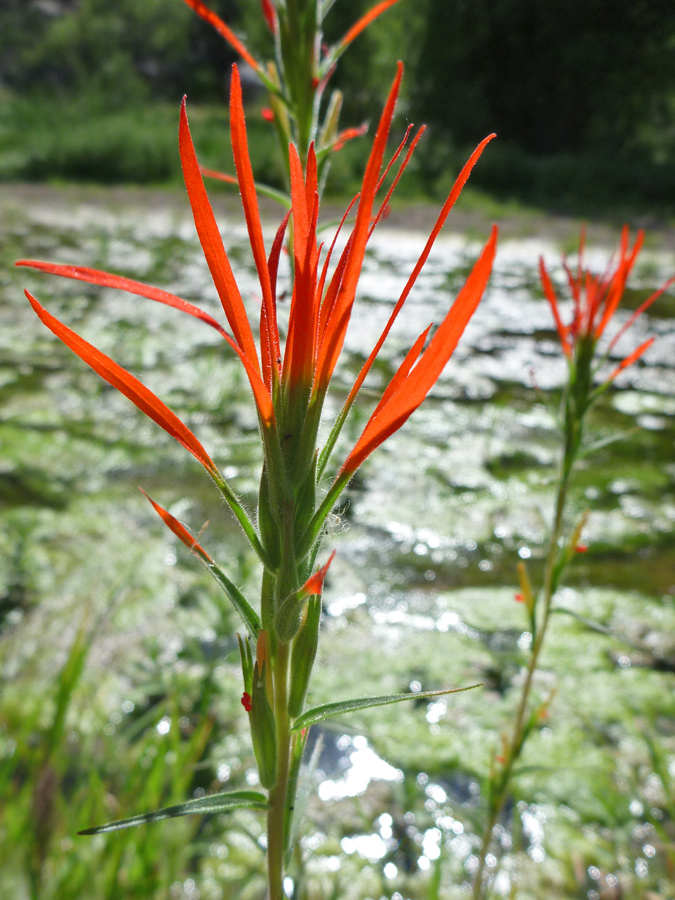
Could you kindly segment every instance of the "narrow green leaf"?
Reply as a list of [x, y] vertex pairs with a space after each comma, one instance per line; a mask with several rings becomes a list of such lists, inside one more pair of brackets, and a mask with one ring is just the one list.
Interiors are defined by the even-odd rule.
[[552, 613], [568, 615], [589, 629], [601, 633], [612, 636], [617, 636], [614, 629], [583, 616], [575, 611], [563, 606], [554, 606], [551, 610]]
[[289, 197], [284, 193], [263, 183], [257, 182], [255, 184], [256, 192], [277, 202], [286, 209], [291, 209], [291, 202]]
[[590, 630], [595, 631], [610, 636], [635, 649], [644, 652], [645, 646], [639, 642], [630, 639], [625, 633], [617, 631], [614, 627], [604, 625], [581, 615], [578, 613], [568, 608], [560, 606], [556, 606], [551, 609], [551, 613], [555, 613], [567, 615], [571, 617]]
[[109, 832], [159, 820], [194, 814], [220, 813], [239, 808], [249, 808], [262, 809], [266, 807], [267, 799], [264, 794], [254, 791], [235, 791], [215, 794], [145, 814], [111, 822], [103, 825], [82, 830], [77, 834], [84, 835], [91, 835]]
[[211, 574], [227, 595], [246, 626], [253, 637], [257, 638], [261, 627], [260, 619], [239, 589], [234, 584], [216, 564], [212, 562], [202, 561], [204, 566]]
[[579, 453], [579, 459], [583, 458], [598, 450], [606, 447], [618, 441], [620, 441], [632, 436], [640, 430], [638, 426], [609, 436], [598, 440], [582, 448]]
[[362, 698], [328, 703], [307, 711], [296, 719], [292, 726], [293, 730], [305, 728], [329, 718], [340, 716], [357, 710], [386, 705], [408, 700], [413, 700], [434, 697], [467, 691], [482, 686], [482, 682], [466, 687], [454, 689], [402, 693], [393, 695]]
[[265, 568], [271, 571], [273, 570], [267, 554], [262, 545], [254, 526], [244, 508], [238, 498], [225, 479], [217, 473], [210, 473], [215, 483], [235, 515], [246, 535], [252, 547]]

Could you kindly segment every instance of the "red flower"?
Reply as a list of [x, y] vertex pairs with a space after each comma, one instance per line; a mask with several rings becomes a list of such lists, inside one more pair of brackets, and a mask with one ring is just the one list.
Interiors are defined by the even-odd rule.
[[[572, 320], [569, 324], [564, 324], [561, 318], [556, 294], [542, 258], [539, 264], [541, 280], [545, 295], [550, 303], [563, 350], [568, 359], [574, 359], [580, 344], [591, 342], [595, 344], [602, 335], [620, 303], [630, 274], [644, 241], [644, 233], [639, 231], [632, 248], [629, 247], [629, 228], [623, 227], [617, 262], [612, 261], [603, 275], [593, 275], [584, 265], [583, 258], [585, 242], [585, 231], [581, 234], [576, 271], [572, 271], [565, 261], [564, 266], [574, 305]], [[608, 347], [608, 353], [633, 323], [675, 280], [674, 276], [657, 291], [644, 301], [612, 339]], [[635, 362], [655, 340], [651, 337], [623, 360], [610, 376], [610, 381], [623, 369]]]
[[[259, 350], [209, 202], [189, 130], [184, 100], [180, 114], [179, 145], [185, 181], [199, 239], [229, 326], [229, 332], [211, 316], [181, 298], [139, 282], [87, 268], [24, 260], [17, 263], [67, 277], [116, 288], [166, 304], [198, 318], [220, 333], [244, 365], [258, 412], [268, 466], [279, 474], [279, 465], [305, 476], [311, 466], [324, 399], [344, 343], [369, 238], [388, 206], [391, 193], [408, 162], [420, 134], [412, 143], [388, 192], [378, 207], [374, 202], [385, 176], [403, 150], [409, 131], [388, 166], [383, 162], [402, 75], [400, 64], [374, 139], [362, 184], [353, 231], [331, 272], [335, 238], [322, 260], [322, 248], [317, 245], [318, 193], [316, 156], [311, 146], [304, 170], [294, 146], [290, 145], [290, 161], [292, 209], [281, 224], [268, 254], [265, 247], [247, 141], [238, 68], [233, 67], [230, 116], [233, 153], [242, 203], [261, 292]], [[396, 431], [422, 402], [442, 372], [481, 297], [490, 275], [498, 235], [495, 228], [461, 291], [426, 346], [431, 324], [421, 333], [387, 387], [321, 508], [325, 513], [351, 475], [380, 443]], [[31, 295], [27, 296], [43, 322], [87, 363], [181, 443], [204, 465], [222, 489], [225, 482], [198, 439], [147, 387], [48, 313]], [[359, 374], [333, 430], [319, 464], [320, 476], [349, 410], [407, 297], [411, 292], [444, 222], [490, 137], [481, 142], [460, 173], [424, 249], [379, 338]], [[278, 265], [289, 215], [293, 214], [294, 277], [287, 334], [282, 343], [276, 315], [276, 286]], [[245, 529], [244, 513], [235, 510]]]

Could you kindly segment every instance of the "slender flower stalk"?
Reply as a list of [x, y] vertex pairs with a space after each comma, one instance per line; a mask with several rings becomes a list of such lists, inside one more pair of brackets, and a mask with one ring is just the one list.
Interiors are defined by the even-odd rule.
[[[340, 57], [361, 33], [399, 0], [381, 0], [354, 23], [336, 44], [329, 46], [324, 42], [322, 30], [323, 20], [331, 5], [319, 0], [261, 0], [261, 11], [274, 43], [273, 60], [265, 62], [256, 58], [246, 45], [220, 17], [201, 0], [184, 0], [203, 20], [210, 24], [254, 71], [269, 92], [269, 103], [264, 112], [264, 118], [274, 126], [285, 167], [289, 191], [291, 183], [291, 163], [288, 146], [294, 144], [303, 168], [308, 158], [310, 145], [314, 144], [319, 189], [325, 181], [332, 153], [341, 149], [348, 141], [363, 135], [367, 129], [367, 125], [338, 129], [343, 96], [339, 90], [333, 90], [326, 104], [322, 103], [328, 84]], [[279, 192], [262, 185], [256, 185], [259, 192], [267, 194], [282, 202], [287, 200]], [[232, 183], [232, 176], [204, 169], [203, 174]]]
[[[341, 701], [308, 711], [304, 707], [319, 637], [320, 597], [330, 561], [317, 569], [326, 518], [354, 473], [378, 446], [401, 427], [434, 387], [478, 304], [490, 277], [498, 231], [494, 229], [457, 297], [429, 340], [431, 324], [422, 331], [389, 383], [350, 453], [334, 464], [337, 441], [352, 406], [405, 301], [410, 294], [443, 225], [490, 136], [478, 146], [461, 171], [423, 251], [352, 388], [321, 452], [317, 444], [324, 403], [345, 341], [368, 242], [389, 201], [391, 188], [381, 197], [384, 179], [407, 145], [409, 130], [388, 164], [385, 158], [402, 76], [400, 63], [376, 131], [358, 198], [354, 226], [340, 253], [335, 239], [327, 251], [317, 241], [319, 208], [318, 159], [312, 142], [303, 160], [294, 144], [289, 145], [291, 208], [280, 224], [270, 248], [266, 248], [248, 148], [240, 79], [236, 65], [231, 79], [230, 122], [234, 164], [260, 290], [258, 341], [249, 319], [207, 195], [190, 132], [184, 100], [180, 112], [179, 145], [187, 193], [201, 245], [228, 327], [192, 304], [172, 294], [132, 280], [86, 268], [23, 259], [18, 264], [76, 280], [117, 288], [194, 316], [219, 333], [244, 367], [257, 413], [262, 447], [262, 467], [256, 520], [251, 519], [217, 465], [192, 431], [144, 384], [49, 313], [32, 294], [26, 294], [38, 316], [66, 345], [197, 458], [231, 507], [263, 568], [260, 606], [256, 609], [185, 527], [155, 501], [149, 500], [170, 530], [192, 551], [228, 596], [242, 620], [245, 632], [239, 640], [244, 687], [242, 703], [248, 714], [260, 782], [266, 793], [240, 791], [210, 798], [209, 810], [245, 806], [267, 809], [269, 891], [271, 900], [281, 900], [285, 866], [291, 850], [295, 794], [307, 728], [325, 717], [435, 692]], [[279, 328], [276, 304], [279, 257], [291, 216], [294, 230], [291, 302], [286, 333]], [[204, 803], [181, 806], [100, 827], [107, 831], [155, 818], [204, 811]], [[399, 165], [394, 185], [410, 161], [416, 137]], [[327, 471], [335, 472], [321, 498]]]
[[542, 258], [539, 267], [543, 291], [550, 305], [563, 352], [568, 362], [568, 377], [563, 395], [561, 421], [562, 453], [552, 524], [541, 589], [538, 594], [534, 594], [524, 562], [519, 564], [520, 591], [516, 598], [524, 603], [532, 636], [532, 642], [518, 705], [510, 734], [502, 739], [501, 754], [495, 758], [489, 781], [487, 819], [473, 881], [473, 900], [487, 896], [486, 859], [492, 845], [493, 833], [508, 796], [515, 768], [527, 740], [543, 719], [550, 699], [532, 701], [532, 692], [551, 615], [564, 572], [576, 553], [588, 549], [579, 542], [588, 515], [583, 515], [572, 528], [566, 527], [566, 515], [575, 466], [584, 452], [583, 442], [587, 412], [620, 372], [635, 362], [655, 340], [650, 337], [605, 375], [607, 356], [640, 315], [675, 282], [675, 275], [643, 302], [609, 341], [605, 350], [598, 352], [598, 345], [621, 302], [628, 278], [643, 245], [644, 235], [640, 231], [631, 249], [628, 228], [623, 228], [617, 260], [610, 263], [602, 275], [594, 275], [584, 265], [585, 233], [581, 237], [575, 271], [564, 261], [564, 269], [573, 303], [573, 313], [570, 323], [563, 322], [556, 292]]

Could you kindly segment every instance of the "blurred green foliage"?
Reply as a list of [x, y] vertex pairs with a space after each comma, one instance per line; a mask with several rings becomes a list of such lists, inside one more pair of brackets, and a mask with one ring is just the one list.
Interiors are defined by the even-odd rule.
[[500, 194], [514, 193], [532, 200], [570, 202], [574, 196], [600, 200], [606, 206], [614, 192], [634, 203], [640, 201], [660, 205], [674, 194], [673, 165], [675, 158], [675, 7], [670, 0], [628, 0], [619, 4], [611, 0], [493, 0], [429, 0], [427, 21], [420, 58], [425, 62], [416, 69], [416, 108], [450, 146], [476, 143], [488, 131], [496, 131], [500, 140], [475, 176]]
[[[345, 92], [344, 125], [373, 120], [392, 75], [394, 59], [402, 58], [407, 68], [401, 116], [429, 123], [430, 131], [412, 179], [417, 192], [442, 194], [448, 170], [456, 170], [470, 147], [491, 130], [500, 136], [472, 177], [472, 183], [498, 195], [589, 214], [600, 205], [606, 210], [621, 203], [671, 213], [675, 194], [675, 8], [669, 0], [629, 0], [618, 5], [612, 0], [471, 0], [402, 0], [363, 33], [341, 62], [333, 80]], [[0, 9], [0, 179], [70, 179], [133, 182], [163, 182], [178, 178], [174, 118], [156, 105], [177, 103], [184, 92], [195, 103], [226, 105], [229, 67], [235, 58], [230, 48], [180, 0], [5, 0]], [[212, 0], [210, 4], [261, 57], [270, 58], [273, 44], [256, 1]], [[326, 40], [336, 41], [372, 3], [368, 0], [339, 0], [326, 19]], [[359, 176], [367, 143], [363, 141], [338, 165], [332, 181], [344, 193]], [[260, 180], [276, 182], [274, 152], [261, 159]], [[249, 83], [249, 101], [255, 101], [255, 86]]]

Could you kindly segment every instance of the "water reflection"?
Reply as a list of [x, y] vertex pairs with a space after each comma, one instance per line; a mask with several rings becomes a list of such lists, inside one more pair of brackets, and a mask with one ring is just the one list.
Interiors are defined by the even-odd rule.
[[[329, 874], [349, 861], [381, 864], [386, 895], [409, 897], [400, 880], [442, 858], [457, 885], [470, 873], [476, 847], [473, 815], [495, 745], [495, 721], [521, 675], [521, 651], [531, 639], [514, 598], [518, 558], [540, 567], [557, 459], [556, 396], [566, 374], [547, 306], [541, 299], [534, 272], [538, 253], [558, 276], [559, 250], [551, 240], [502, 241], [489, 291], [429, 400], [353, 482], [344, 516], [331, 537], [339, 551], [327, 585], [322, 667], [313, 701], [484, 681], [483, 691], [353, 718], [355, 733], [327, 734], [318, 793], [329, 808], [316, 816], [302, 847]], [[148, 728], [160, 747], [203, 686], [199, 681], [213, 660], [191, 657], [218, 633], [238, 627], [196, 581], [187, 554], [156, 526], [135, 489], [140, 481], [197, 531], [210, 520], [204, 541], [252, 597], [259, 586], [235, 527], [173, 443], [88, 373], [47, 335], [21, 299], [24, 284], [96, 344], [130, 367], [192, 425], [242, 495], [254, 505], [258, 467], [256, 416], [236, 361], [212, 331], [148, 302], [13, 271], [7, 257], [1, 291], [0, 370], [3, 502], [0, 624], [5, 628], [1, 671], [9, 693], [44, 696], [71, 638], [66, 629], [89, 603], [102, 616], [87, 674], [93, 686], [85, 711], [74, 716], [67, 741], [79, 751], [88, 734], [118, 742], [124, 726], [110, 715], [150, 710], [148, 682], [162, 699], [172, 678], [175, 710], [162, 705]], [[623, 373], [598, 410], [593, 437], [602, 441], [618, 429], [628, 435], [621, 444], [608, 444], [580, 476], [579, 505], [592, 507], [587, 539], [591, 549], [575, 568], [575, 585], [559, 598], [572, 615], [556, 620], [560, 648], [548, 658], [545, 688], [557, 687], [552, 730], [535, 738], [531, 766], [546, 762], [565, 771], [560, 784], [542, 778], [540, 790], [551, 803], [521, 807], [523, 855], [542, 866], [548, 858], [547, 841], [565, 849], [615, 787], [602, 780], [617, 769], [615, 749], [630, 736], [632, 769], [621, 773], [629, 792], [649, 765], [635, 747], [635, 710], [656, 709], [672, 691], [675, 560], [675, 322], [655, 305], [615, 350], [622, 356], [654, 331], [659, 338], [640, 365]], [[116, 270], [184, 295], [217, 316], [222, 313], [190, 221], [180, 213], [135, 208], [132, 215], [59, 203], [57, 208], [36, 207], [5, 232], [16, 253]], [[425, 239], [399, 230], [375, 235], [329, 408], [338, 406], [391, 309]], [[391, 339], [371, 386], [381, 387], [424, 323], [441, 320], [477, 248], [473, 242], [454, 234], [441, 239]], [[212, 675], [223, 689], [220, 714], [227, 723], [198, 787], [255, 779], [250, 748], [237, 729], [241, 690], [224, 646]], [[664, 816], [658, 784], [647, 779], [639, 802], [620, 823], [637, 848], [632, 873], [647, 879], [658, 849], [653, 824]], [[222, 221], [253, 320], [257, 318], [257, 286], [242, 225]], [[675, 267], [672, 255], [652, 254], [644, 288], [657, 284]], [[365, 393], [345, 436], [345, 446], [354, 440], [376, 397]], [[221, 866], [238, 839], [213, 842], [213, 856]], [[502, 868], [493, 888], [508, 897], [512, 875]], [[499, 837], [503, 848], [511, 848], [510, 809]], [[340, 808], [337, 841], [326, 826]], [[593, 633], [581, 626], [584, 618], [601, 626]], [[142, 770], [161, 755], [143, 754]], [[581, 811], [572, 815], [562, 804], [573, 801]]]

